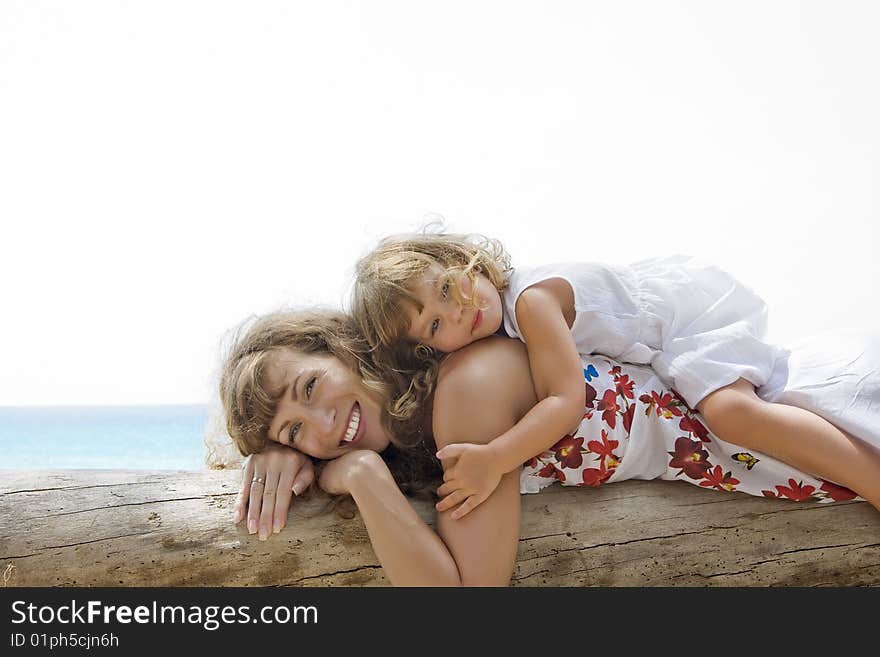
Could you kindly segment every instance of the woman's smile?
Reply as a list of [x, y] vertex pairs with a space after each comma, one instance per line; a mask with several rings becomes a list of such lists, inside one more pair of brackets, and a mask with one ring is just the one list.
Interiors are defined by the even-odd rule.
[[363, 436], [366, 421], [362, 421], [360, 406], [359, 402], [355, 402], [350, 413], [346, 427], [342, 438], [339, 443], [340, 448], [349, 445], [354, 445]]

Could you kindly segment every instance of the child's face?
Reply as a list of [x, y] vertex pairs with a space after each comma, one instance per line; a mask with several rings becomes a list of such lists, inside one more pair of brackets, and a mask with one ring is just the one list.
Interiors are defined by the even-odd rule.
[[463, 308], [454, 298], [448, 279], [444, 279], [444, 270], [438, 265], [432, 265], [414, 284], [411, 291], [423, 307], [420, 313], [414, 307], [410, 311], [410, 324], [406, 337], [413, 342], [423, 344], [443, 352], [453, 352], [479, 339], [493, 335], [500, 328], [502, 321], [502, 305], [500, 293], [484, 274], [476, 274], [476, 286], [472, 287], [470, 279], [462, 274], [455, 280], [463, 296], [473, 298], [478, 310], [471, 307]]

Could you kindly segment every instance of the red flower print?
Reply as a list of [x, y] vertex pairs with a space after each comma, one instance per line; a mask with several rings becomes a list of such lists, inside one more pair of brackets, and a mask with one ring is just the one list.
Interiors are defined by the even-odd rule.
[[822, 491], [826, 492], [831, 499], [835, 501], [844, 501], [853, 499], [858, 495], [849, 489], [824, 480], [822, 480], [823, 482], [820, 488]]
[[581, 451], [584, 440], [583, 436], [576, 438], [571, 435], [567, 435], [559, 441], [551, 448], [555, 453], [555, 457], [557, 461], [562, 467], [569, 468], [577, 468], [581, 466], [583, 462], [583, 457]]
[[526, 467], [533, 468], [537, 466], [539, 462], [538, 458], [537, 457], [533, 457], [527, 461], [523, 464], [525, 468]]
[[607, 457], [617, 458], [613, 455], [613, 450], [619, 446], [619, 441], [615, 440], [609, 440], [605, 429], [601, 429], [601, 442], [595, 440], [589, 441], [587, 447], [590, 452], [599, 455], [600, 459]]
[[697, 419], [691, 416], [685, 415], [681, 420], [679, 427], [682, 431], [693, 434], [699, 438], [703, 442], [710, 442], [708, 435], [708, 429]]
[[734, 491], [736, 486], [741, 481], [732, 477], [730, 471], [724, 474], [720, 465], [716, 465], [714, 468], [706, 472], [704, 481], [699, 482], [699, 486], [709, 487], [713, 487], [723, 491]]
[[630, 433], [634, 414], [635, 408], [635, 404], [629, 406], [623, 415], [623, 426], [628, 436]]
[[804, 485], [803, 482], [796, 482], [792, 477], [788, 481], [789, 487], [778, 485], [776, 487], [780, 497], [783, 497], [797, 501], [803, 501], [811, 498], [816, 488], [811, 485]]
[[607, 389], [602, 398], [596, 405], [596, 409], [602, 411], [602, 418], [612, 430], [616, 427], [616, 415], [620, 408], [617, 402], [615, 389]]
[[711, 465], [707, 460], [709, 456], [708, 452], [702, 448], [702, 443], [683, 436], [676, 439], [674, 452], [666, 452], [673, 457], [669, 463], [669, 468], [681, 468], [676, 476], [683, 474], [693, 479], [702, 479]]
[[625, 397], [629, 399], [634, 399], [634, 395], [633, 390], [635, 383], [634, 381], [630, 379], [628, 375], [625, 374], [615, 378], [615, 385], [617, 394]]
[[666, 393], [661, 396], [655, 391], [651, 391], [652, 403], [656, 405], [656, 412], [658, 416], [662, 416], [669, 419], [675, 416], [682, 416], [682, 412], [678, 407], [678, 402], [671, 393]]
[[682, 403], [673, 397], [672, 393], [666, 393], [661, 395], [656, 391], [652, 391], [650, 395], [644, 394], [639, 397], [639, 401], [647, 405], [645, 412], [645, 416], [650, 416], [652, 410], [656, 410], [656, 415], [669, 419], [673, 417], [681, 417], [683, 414], [679, 407]]
[[606, 470], [604, 467], [600, 469], [592, 468], [587, 468], [582, 471], [583, 485], [598, 487], [603, 483], [613, 474], [613, 470]]
[[564, 482], [566, 479], [565, 474], [552, 463], [548, 463], [538, 472], [538, 476], [546, 478], [554, 477], [561, 482]]
[[588, 383], [585, 383], [585, 408], [594, 408], [594, 403], [597, 396], [597, 392], [595, 388]]
[[607, 373], [615, 377], [621, 373], [621, 369], [622, 369], [620, 365], [614, 365]]

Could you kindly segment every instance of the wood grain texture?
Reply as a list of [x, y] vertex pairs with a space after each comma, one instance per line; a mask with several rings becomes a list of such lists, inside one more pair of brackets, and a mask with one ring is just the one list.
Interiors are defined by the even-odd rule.
[[[347, 520], [332, 513], [314, 515], [322, 505], [318, 500], [297, 503], [283, 531], [263, 543], [230, 521], [238, 485], [239, 471], [0, 471], [0, 568], [5, 586], [353, 586], [388, 585], [359, 516]], [[871, 586], [880, 584], [880, 514], [864, 501], [827, 504], [789, 502], [700, 489], [686, 483], [627, 481], [595, 489], [552, 487], [539, 494], [524, 496], [522, 530], [516, 567], [510, 584], [516, 586]], [[431, 522], [434, 513], [428, 504], [415, 502], [421, 516]]]

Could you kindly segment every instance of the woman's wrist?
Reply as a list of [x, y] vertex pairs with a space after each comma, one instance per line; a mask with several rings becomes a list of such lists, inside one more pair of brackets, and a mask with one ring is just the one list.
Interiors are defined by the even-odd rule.
[[368, 450], [359, 450], [351, 456], [352, 461], [345, 473], [344, 480], [345, 485], [351, 495], [355, 495], [358, 490], [365, 486], [369, 486], [381, 477], [392, 477], [385, 462], [378, 453]]

